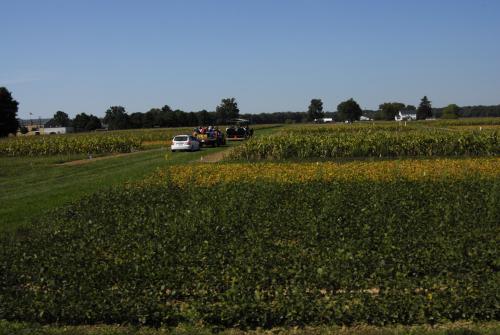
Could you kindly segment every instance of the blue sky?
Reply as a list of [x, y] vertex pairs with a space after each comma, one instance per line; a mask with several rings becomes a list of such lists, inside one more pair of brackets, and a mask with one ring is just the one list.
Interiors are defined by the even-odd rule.
[[186, 111], [211, 110], [225, 97], [236, 97], [242, 113], [250, 113], [305, 110], [311, 98], [321, 98], [327, 110], [335, 110], [338, 103], [353, 96], [363, 108], [374, 109], [382, 102], [397, 101], [417, 105], [422, 95], [428, 95], [434, 106], [456, 103], [460, 105], [485, 104], [500, 104], [500, 0], [441, 1], [369, 0], [198, 0], [163, 1], [75, 0], [0, 0], [1, 18], [0, 86], [6, 86], [20, 103], [19, 117], [50, 117], [59, 109], [72, 116], [84, 112], [102, 116], [110, 105], [124, 105], [129, 113], [146, 111], [166, 104]]

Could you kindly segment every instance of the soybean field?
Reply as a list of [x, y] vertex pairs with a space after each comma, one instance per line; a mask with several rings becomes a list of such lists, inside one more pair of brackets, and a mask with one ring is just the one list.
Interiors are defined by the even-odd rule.
[[385, 122], [325, 125], [293, 125], [264, 129], [255, 138], [228, 147], [225, 161], [206, 164], [187, 153], [181, 157], [161, 152], [163, 163], [140, 177], [97, 190], [51, 209], [20, 228], [0, 236], [0, 318], [14, 322], [73, 325], [114, 324], [154, 327], [203, 326], [215, 331], [229, 329], [269, 329], [280, 327], [423, 325], [433, 326], [453, 322], [492, 322], [497, 325], [500, 317], [500, 270], [500, 136], [497, 120], [482, 119], [461, 121]]

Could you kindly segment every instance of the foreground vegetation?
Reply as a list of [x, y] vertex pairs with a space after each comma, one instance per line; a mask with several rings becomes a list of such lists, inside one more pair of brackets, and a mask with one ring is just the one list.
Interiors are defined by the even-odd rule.
[[351, 325], [365, 323], [376, 325], [435, 323], [462, 320], [498, 320], [498, 243], [500, 215], [500, 177], [478, 170], [459, 179], [450, 174], [427, 179], [387, 178], [366, 180], [362, 178], [318, 180], [284, 183], [265, 180], [218, 182], [210, 186], [170, 183], [166, 174], [165, 183], [147, 183], [95, 194], [37, 223], [36, 229], [18, 232], [17, 237], [2, 240], [0, 253], [0, 318], [41, 322], [86, 323], [127, 323], [157, 326], [187, 323], [244, 328], [325, 324]]
[[496, 335], [500, 333], [500, 324], [496, 322], [479, 323], [461, 322], [430, 326], [398, 326], [378, 327], [362, 325], [354, 327], [322, 326], [299, 328], [274, 328], [270, 330], [257, 329], [253, 330], [228, 329], [218, 331], [217, 329], [183, 324], [176, 327], [166, 328], [156, 328], [112, 325], [82, 326], [43, 326], [36, 324], [8, 322], [0, 320], [0, 335], [120, 335], [211, 335], [215, 333], [222, 335]]

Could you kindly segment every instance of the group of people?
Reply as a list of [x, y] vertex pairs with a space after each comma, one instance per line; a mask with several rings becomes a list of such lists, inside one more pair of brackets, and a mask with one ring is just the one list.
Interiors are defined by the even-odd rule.
[[226, 134], [230, 137], [234, 136], [245, 137], [251, 137], [253, 134], [253, 129], [246, 126], [240, 127], [232, 126], [228, 128], [226, 128]]
[[[222, 133], [217, 126], [200, 126], [193, 129], [193, 136], [200, 134], [207, 134], [211, 137], [221, 137]], [[243, 137], [249, 137], [253, 135], [253, 130], [247, 126], [240, 127], [232, 126], [225, 129], [228, 136], [233, 136], [235, 135]]]
[[198, 126], [200, 127], [194, 128], [193, 132], [193, 136], [195, 136], [198, 134], [208, 134], [211, 138], [213, 134], [219, 136], [220, 132], [221, 131], [217, 128], [219, 127], [210, 126], [206, 127]]

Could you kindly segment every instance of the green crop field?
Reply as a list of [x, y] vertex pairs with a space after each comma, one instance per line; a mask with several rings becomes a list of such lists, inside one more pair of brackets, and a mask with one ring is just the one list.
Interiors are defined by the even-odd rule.
[[[499, 329], [500, 273], [500, 135], [497, 119], [474, 120], [410, 122], [406, 125], [391, 122], [332, 125], [294, 125], [258, 130], [254, 139], [196, 153], [169, 154], [161, 143], [148, 150], [80, 164], [67, 163], [87, 156], [84, 151], [52, 155], [1, 157], [0, 186], [9, 191], [1, 199], [0, 215], [5, 218], [0, 237], [0, 321], [0, 334], [30, 330], [64, 335], [67, 330], [87, 334], [155, 333], [164, 328], [166, 333], [238, 332], [248, 330], [313, 334], [456, 334], [497, 334]], [[228, 149], [228, 159], [219, 163], [201, 163], [199, 158]], [[139, 143], [165, 140], [151, 137]], [[112, 135], [127, 138], [126, 133]]]
[[494, 156], [500, 154], [500, 126], [496, 126], [482, 130], [442, 128], [448, 123], [426, 121], [419, 123], [415, 122], [408, 126], [389, 124], [379, 125], [374, 123], [350, 125], [322, 126], [313, 126], [285, 129], [278, 133], [271, 136], [257, 138], [247, 142], [232, 153], [232, 159], [237, 160], [272, 160], [295, 159], [322, 159], [362, 157], [405, 157], [458, 156]]

